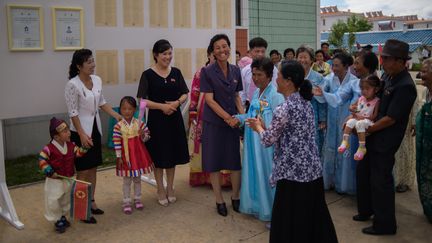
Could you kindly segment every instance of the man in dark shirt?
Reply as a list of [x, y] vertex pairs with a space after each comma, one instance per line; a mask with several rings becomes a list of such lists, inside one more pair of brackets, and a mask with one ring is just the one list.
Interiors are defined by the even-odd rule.
[[405, 66], [406, 61], [410, 59], [408, 55], [409, 47], [407, 43], [396, 40], [387, 40], [383, 49], [382, 55], [385, 74], [382, 78], [384, 84], [384, 88], [380, 102], [377, 120], [367, 131], [370, 135], [366, 139], [367, 153], [364, 159], [357, 164], [357, 189], [358, 215], [353, 216], [353, 220], [360, 221], [366, 221], [373, 215], [373, 225], [362, 230], [364, 234], [383, 235], [395, 234], [397, 228], [395, 214], [395, 201], [394, 184], [392, 172], [395, 160], [394, 156], [398, 149], [402, 141], [407, 125], [411, 109], [417, 97], [415, 84]]

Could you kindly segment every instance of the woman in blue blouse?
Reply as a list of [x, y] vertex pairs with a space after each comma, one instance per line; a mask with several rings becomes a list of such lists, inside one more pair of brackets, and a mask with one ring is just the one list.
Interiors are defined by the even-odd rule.
[[252, 129], [259, 133], [262, 143], [266, 146], [274, 145], [274, 158], [272, 174], [269, 182], [277, 187], [273, 207], [270, 236], [270, 242], [337, 242], [337, 238], [333, 223], [326, 204], [325, 199], [321, 164], [315, 139], [315, 132], [313, 108], [310, 102], [313, 96], [311, 83], [304, 79], [305, 73], [302, 65], [295, 61], [289, 61], [280, 68], [277, 80], [278, 90], [285, 98], [285, 102], [279, 105], [275, 110], [271, 124], [267, 128], [263, 127], [263, 121], [252, 117], [246, 121]]

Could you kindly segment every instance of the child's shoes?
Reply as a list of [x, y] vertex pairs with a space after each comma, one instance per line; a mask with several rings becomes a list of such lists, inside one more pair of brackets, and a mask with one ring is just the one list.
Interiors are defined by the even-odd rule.
[[365, 147], [359, 147], [357, 151], [354, 155], [354, 160], [358, 161], [363, 160], [364, 156], [365, 155], [367, 150], [366, 149]]
[[349, 148], [349, 144], [348, 141], [344, 140], [343, 140], [341, 144], [338, 148], [338, 152], [340, 153], [344, 153], [346, 150], [347, 149]]
[[66, 231], [66, 227], [65, 222], [61, 221], [63, 220], [59, 220], [54, 224], [55, 226], [55, 231], [58, 233], [64, 233]]
[[60, 220], [62, 222], [63, 222], [66, 228], [69, 227], [70, 227], [70, 223], [66, 218], [65, 216], [62, 216]]
[[134, 203], [135, 203], [135, 208], [138, 210], [142, 210], [144, 206], [140, 200], [138, 199], [136, 199]]
[[128, 215], [130, 215], [132, 212], [132, 207], [130, 203], [124, 203], [123, 206], [123, 212]]

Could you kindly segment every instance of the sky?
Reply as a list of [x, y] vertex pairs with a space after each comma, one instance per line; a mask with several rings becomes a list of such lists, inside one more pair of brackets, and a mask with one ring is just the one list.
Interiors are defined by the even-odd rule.
[[345, 11], [349, 9], [353, 12], [363, 13], [364, 12], [377, 11], [382, 10], [384, 15], [389, 15], [394, 14], [395, 16], [406, 15], [413, 15], [417, 14], [419, 18], [432, 19], [432, 0], [389, 0], [385, 1], [373, 0], [321, 0], [321, 6], [330, 6], [337, 5], [339, 10], [345, 10]]

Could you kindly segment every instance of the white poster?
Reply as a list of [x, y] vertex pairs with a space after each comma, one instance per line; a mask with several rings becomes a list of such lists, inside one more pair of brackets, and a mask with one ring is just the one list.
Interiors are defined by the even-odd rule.
[[54, 9], [55, 33], [55, 49], [79, 49], [83, 47], [83, 43], [82, 32], [83, 34], [82, 25], [82, 11], [78, 9]]
[[43, 48], [42, 44], [41, 35], [41, 23], [40, 8], [11, 7], [9, 11], [10, 16], [9, 20], [10, 32], [10, 44], [12, 44], [11, 49], [24, 49]]

